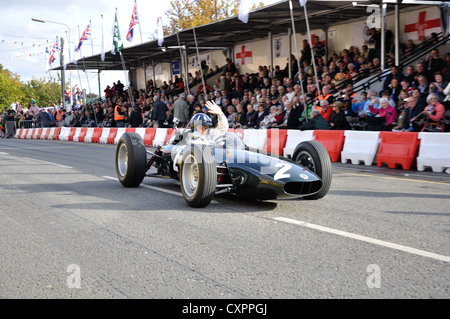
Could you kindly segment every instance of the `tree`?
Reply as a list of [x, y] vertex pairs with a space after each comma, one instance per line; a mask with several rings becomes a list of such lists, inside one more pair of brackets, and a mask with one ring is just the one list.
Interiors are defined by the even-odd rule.
[[19, 102], [23, 106], [28, 107], [31, 99], [35, 99], [38, 106], [51, 106], [55, 103], [60, 103], [61, 99], [61, 85], [54, 80], [34, 79], [34, 78], [26, 83], [20, 82], [20, 76], [6, 69], [0, 64], [0, 110], [11, 105], [11, 103]]
[[11, 105], [11, 103], [16, 102], [22, 102], [22, 93], [21, 88], [22, 84], [19, 80], [19, 76], [13, 73], [6, 69], [3, 69], [3, 67], [0, 63], [0, 110]]
[[[240, 0], [201, 0], [190, 4], [186, 4], [186, 0], [175, 0], [171, 1], [171, 9], [165, 12], [165, 14], [168, 19], [168, 25], [164, 27], [164, 33], [167, 35], [176, 33], [182, 30], [189, 29], [194, 27], [233, 17], [238, 15]], [[261, 2], [258, 4], [254, 4], [252, 10], [263, 7], [263, 3]]]

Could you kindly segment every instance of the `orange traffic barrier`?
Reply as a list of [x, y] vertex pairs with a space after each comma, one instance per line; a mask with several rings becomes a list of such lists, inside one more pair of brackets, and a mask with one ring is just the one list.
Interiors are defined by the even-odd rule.
[[94, 131], [93, 134], [91, 138], [91, 143], [100, 143], [100, 141], [99, 141], [102, 134], [103, 128], [97, 128], [99, 127], [95, 128], [94, 127]]
[[380, 135], [381, 140], [377, 157], [377, 166], [380, 167], [386, 162], [389, 168], [396, 168], [397, 164], [401, 165], [404, 170], [410, 169], [417, 155], [420, 142], [417, 132], [381, 132]]
[[23, 129], [17, 129], [16, 133], [16, 137], [17, 139], [21, 139], [25, 138], [23, 136], [25, 132], [25, 130]]
[[285, 129], [268, 129], [267, 132], [267, 139], [263, 149], [266, 152], [270, 154], [274, 154], [279, 156], [283, 156], [283, 151], [286, 144], [287, 138], [287, 130]]
[[109, 144], [114, 144], [115, 139], [117, 132], [117, 130], [119, 129], [111, 127], [113, 128], [110, 128], [109, 137], [108, 135], [107, 142]]
[[327, 150], [329, 155], [332, 162], [336, 162], [339, 160], [341, 152], [342, 151], [345, 139], [345, 130], [315, 130], [314, 133], [315, 138], [314, 139], [324, 145]]
[[68, 134], [68, 139], [69, 141], [73, 141], [73, 138], [76, 132], [77, 128], [75, 127], [70, 127], [69, 136]]
[[34, 139], [40, 139], [40, 138], [42, 134], [43, 128], [38, 128], [33, 136]]
[[78, 142], [84, 142], [85, 137], [87, 133], [87, 129], [89, 128], [85, 127], [82, 127], [80, 133], [78, 137]]
[[56, 127], [55, 130], [54, 130], [52, 135], [47, 138], [54, 140], [59, 140], [59, 136], [61, 132], [61, 127]]
[[146, 128], [144, 138], [144, 144], [148, 146], [152, 146], [153, 140], [155, 136], [156, 132], [156, 128]]

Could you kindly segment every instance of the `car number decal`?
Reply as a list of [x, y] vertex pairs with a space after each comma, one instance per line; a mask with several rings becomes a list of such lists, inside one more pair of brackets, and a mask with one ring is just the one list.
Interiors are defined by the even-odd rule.
[[286, 173], [292, 166], [292, 165], [285, 163], [279, 163], [274, 166], [279, 167], [281, 167], [280, 168], [274, 176], [274, 180], [276, 180], [286, 178], [290, 178], [290, 174], [286, 174]]

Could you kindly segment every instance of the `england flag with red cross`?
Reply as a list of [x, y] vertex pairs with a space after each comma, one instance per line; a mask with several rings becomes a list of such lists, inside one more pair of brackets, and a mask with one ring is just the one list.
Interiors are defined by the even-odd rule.
[[405, 14], [404, 32], [404, 36], [405, 40], [421, 41], [424, 38], [429, 39], [432, 33], [437, 33], [441, 32], [441, 27], [440, 14], [438, 8], [429, 8], [424, 10], [416, 11]]

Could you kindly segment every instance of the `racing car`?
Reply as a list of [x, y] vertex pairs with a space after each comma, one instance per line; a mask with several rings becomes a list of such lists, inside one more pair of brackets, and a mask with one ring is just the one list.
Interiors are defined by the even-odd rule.
[[213, 140], [205, 140], [197, 138], [197, 133], [189, 129], [180, 129], [175, 126], [175, 133], [170, 140], [163, 145], [157, 145], [153, 147], [147, 147], [139, 133], [124, 133], [117, 143], [115, 155], [115, 166], [117, 175], [120, 182], [124, 187], [138, 187], [145, 177], [166, 177], [179, 181], [181, 188], [181, 192], [188, 205], [192, 207], [204, 207], [208, 205], [216, 194], [231, 193], [244, 197], [260, 200], [269, 200], [290, 197], [295, 197], [315, 200], [322, 198], [328, 193], [332, 179], [332, 167], [330, 158], [324, 146], [319, 141], [305, 141], [298, 144], [293, 152], [292, 159], [285, 158], [246, 146], [239, 135], [234, 132], [229, 131]]

